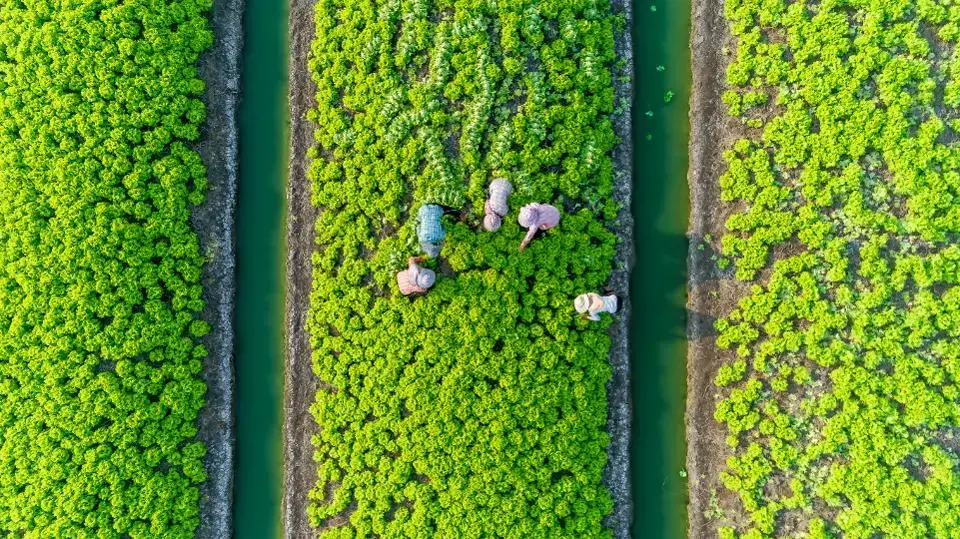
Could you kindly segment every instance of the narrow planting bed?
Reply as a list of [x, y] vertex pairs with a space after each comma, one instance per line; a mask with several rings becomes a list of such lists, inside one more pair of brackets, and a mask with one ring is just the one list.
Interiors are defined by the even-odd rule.
[[[290, 219], [301, 257], [304, 238], [312, 237], [310, 313], [306, 324], [314, 380], [303, 378], [303, 338], [289, 338], [288, 363], [301, 375], [287, 384], [288, 397], [310, 386], [314, 470], [303, 470], [303, 431], [292, 431], [290, 400], [287, 407], [286, 533], [303, 533], [306, 519], [290, 513], [303, 511], [322, 536], [504, 536], [625, 537], [628, 518], [615, 519], [616, 531], [603, 525], [615, 502], [604, 481], [609, 448], [607, 387], [611, 379], [609, 316], [594, 324], [577, 315], [572, 300], [582, 292], [605, 290], [618, 255], [626, 271], [627, 253], [617, 251], [618, 216], [629, 209], [629, 174], [615, 174], [613, 156], [618, 132], [612, 119], [628, 105], [615, 97], [613, 72], [629, 75], [624, 58], [618, 61], [614, 35], [623, 35], [626, 19], [603, 1], [542, 1], [535, 6], [466, 4], [461, 2], [318, 2], [315, 7], [315, 33], [308, 65], [317, 94], [307, 118], [315, 125], [315, 143], [306, 150], [298, 123], [306, 81], [294, 76], [294, 149], [310, 154], [291, 157], [307, 167], [311, 200], [318, 217], [312, 231], [298, 223], [304, 214]], [[439, 257], [424, 263], [437, 272], [437, 284], [422, 297], [403, 297], [394, 277], [419, 250], [415, 232], [417, 210], [430, 202], [452, 210], [443, 222], [448, 234]], [[539, 235], [522, 254], [517, 248], [525, 232], [517, 223], [517, 209], [532, 201], [551, 203], [561, 210], [560, 226]], [[498, 176], [513, 183], [509, 213], [495, 234], [481, 230], [486, 186]], [[618, 503], [628, 503], [625, 468], [608, 476], [619, 477]], [[310, 476], [309, 494], [289, 491]], [[290, 199], [300, 210], [304, 193], [294, 187]], [[295, 51], [302, 51], [302, 35], [293, 35]], [[288, 308], [304, 298], [288, 294]], [[294, 18], [303, 15], [303, 5], [293, 5]], [[289, 504], [302, 496], [303, 506]]]
[[692, 537], [954, 537], [960, 527], [960, 340], [960, 146], [956, 143], [960, 122], [960, 8], [939, 2], [865, 1], [701, 0], [694, 5], [694, 87], [691, 183], [692, 195], [691, 310], [718, 318], [713, 335], [691, 324], [691, 335], [707, 335], [691, 343], [688, 418]]
[[[6, 3], [0, 9], [0, 261], [0, 477], [0, 535], [56, 537], [189, 537], [197, 533], [215, 535], [226, 526], [228, 501], [218, 497], [229, 491], [229, 450], [229, 395], [216, 372], [229, 374], [229, 282], [205, 291], [204, 284], [233, 275], [209, 272], [229, 264], [229, 223], [199, 235], [190, 224], [210, 222], [210, 207], [224, 208], [228, 220], [229, 132], [200, 137], [207, 111], [202, 99], [207, 88], [196, 67], [199, 55], [211, 46], [210, 1], [173, 2], [48, 2]], [[202, 206], [208, 187], [207, 168], [197, 147], [218, 179], [212, 206]], [[216, 391], [214, 407], [201, 417], [208, 385]], [[218, 122], [228, 115], [226, 102], [211, 107]], [[206, 460], [208, 442], [220, 452], [215, 460]]]

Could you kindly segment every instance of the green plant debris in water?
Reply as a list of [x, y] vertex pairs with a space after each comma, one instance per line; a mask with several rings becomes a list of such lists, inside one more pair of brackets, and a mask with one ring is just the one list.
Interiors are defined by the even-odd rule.
[[737, 209], [727, 222], [721, 253], [734, 261], [737, 277], [754, 285], [718, 325], [718, 345], [733, 352], [715, 380], [722, 390], [715, 418], [728, 426], [730, 455], [719, 481], [739, 497], [738, 520], [721, 522], [720, 537], [955, 537], [960, 526], [960, 482], [956, 433], [960, 432], [960, 251], [960, 151], [952, 124], [960, 99], [959, 9], [931, 1], [861, 0], [837, 1], [727, 0], [725, 13], [738, 46], [726, 74], [732, 90], [723, 97], [733, 115], [750, 119], [760, 131], [725, 151], [727, 169], [721, 178], [722, 200]]
[[[607, 3], [588, 0], [552, 0], [524, 5], [520, 2], [384, 1], [319, 2], [316, 13], [317, 35], [310, 64], [318, 87], [318, 108], [309, 115], [317, 127], [311, 176], [314, 202], [319, 208], [310, 327], [316, 376], [324, 383], [311, 410], [321, 429], [314, 439], [319, 480], [311, 495], [310, 518], [326, 538], [377, 535], [384, 537], [611, 537], [601, 523], [613, 504], [601, 480], [609, 438], [605, 431], [610, 318], [591, 324], [575, 314], [572, 301], [581, 292], [601, 290], [611, 273], [615, 248], [612, 149], [616, 141], [609, 115], [614, 109], [611, 68], [614, 61], [613, 18]], [[398, 293], [395, 275], [418, 250], [413, 215], [425, 203], [438, 203], [464, 211], [460, 218], [445, 217], [447, 232], [440, 260], [427, 263], [438, 272], [437, 284], [423, 297], [406, 298]], [[538, 236], [521, 255], [517, 248], [525, 232], [517, 225], [517, 209], [532, 201], [551, 203], [561, 208], [560, 226]], [[480, 227], [487, 185], [498, 176], [513, 182], [510, 211], [498, 233], [484, 233]]]

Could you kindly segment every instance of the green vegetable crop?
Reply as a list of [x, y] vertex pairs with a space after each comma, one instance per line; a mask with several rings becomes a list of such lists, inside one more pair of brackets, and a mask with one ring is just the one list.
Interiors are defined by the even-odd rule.
[[[314, 203], [319, 207], [310, 328], [316, 374], [322, 383], [311, 411], [321, 428], [314, 438], [319, 480], [311, 495], [310, 517], [324, 537], [609, 537], [601, 522], [613, 504], [601, 481], [606, 459], [606, 383], [609, 377], [607, 322], [591, 324], [576, 315], [571, 302], [581, 292], [600, 289], [609, 278], [616, 238], [609, 228], [618, 210], [613, 195], [612, 67], [614, 60], [613, 19], [608, 2], [593, 0], [547, 0], [536, 2], [500, 2], [469, 0], [322, 0], [316, 6], [317, 33], [309, 66], [318, 85], [317, 108], [309, 115], [317, 125], [311, 177]], [[448, 232], [437, 268], [439, 282], [424, 296], [410, 299], [399, 295], [394, 276], [418, 250], [412, 218], [423, 203], [436, 203], [462, 210], [461, 218], [445, 217]], [[516, 223], [517, 209], [530, 201], [551, 202], [562, 209], [561, 226], [540, 235], [523, 254], [516, 251], [524, 232]], [[480, 231], [487, 185], [499, 175], [514, 183], [510, 213], [497, 233]]]
[[204, 200], [205, 166], [187, 143], [196, 139], [205, 111], [199, 98], [205, 89], [193, 66], [200, 52], [212, 43], [205, 16], [211, 0], [39, 0], [3, 2], [0, 8], [0, 535], [15, 537], [121, 538], [192, 537], [198, 522], [198, 484], [204, 480], [204, 446], [196, 440], [195, 418], [204, 401], [205, 386], [198, 376], [206, 353], [198, 341], [209, 329], [197, 316], [203, 307], [200, 279], [202, 261], [196, 236], [188, 223], [192, 205]]
[[723, 389], [715, 418], [727, 425], [730, 454], [720, 483], [738, 495], [740, 517], [720, 524], [719, 537], [955, 538], [960, 528], [960, 282], [960, 151], [957, 140], [960, 94], [960, 4], [928, 0], [726, 0], [725, 13], [738, 46], [726, 71], [730, 88], [722, 100], [757, 135], [739, 141], [724, 154], [729, 167], [721, 178], [722, 198], [732, 210], [721, 245], [723, 255], [734, 261], [737, 277], [755, 284], [719, 324], [718, 346], [731, 351], [714, 382]]

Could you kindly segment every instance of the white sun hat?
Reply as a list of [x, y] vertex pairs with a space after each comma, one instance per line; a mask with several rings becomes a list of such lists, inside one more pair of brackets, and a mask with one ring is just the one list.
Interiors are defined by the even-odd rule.
[[431, 288], [434, 284], [436, 279], [436, 275], [434, 271], [426, 268], [421, 268], [417, 276], [416, 281], [416, 285], [421, 288], [426, 289]]
[[591, 301], [588, 294], [582, 294], [575, 298], [574, 303], [575, 308], [578, 313], [582, 314], [586, 312], [590, 308]]

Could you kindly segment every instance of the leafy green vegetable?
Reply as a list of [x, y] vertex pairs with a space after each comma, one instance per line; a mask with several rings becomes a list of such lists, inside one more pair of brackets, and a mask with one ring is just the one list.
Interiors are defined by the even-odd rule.
[[955, 439], [960, 423], [960, 197], [960, 150], [954, 133], [960, 56], [956, 48], [960, 9], [945, 2], [884, 0], [785, 1], [781, 0], [726, 0], [725, 13], [738, 47], [726, 71], [729, 88], [721, 98], [733, 114], [763, 132], [728, 149], [720, 197], [732, 210], [721, 245], [722, 254], [735, 264], [737, 278], [755, 283], [733, 311], [717, 323], [719, 348], [732, 351], [714, 380], [722, 395], [714, 417], [727, 426], [731, 453], [719, 481], [739, 496], [742, 517], [718, 523], [720, 537], [802, 536], [811, 537], [953, 537], [960, 528], [960, 460]]
[[[311, 410], [321, 429], [314, 439], [319, 478], [308, 513], [324, 537], [388, 536], [393, 537], [610, 537], [601, 522], [613, 505], [601, 481], [606, 459], [606, 383], [609, 377], [607, 322], [591, 324], [576, 315], [571, 301], [585, 290], [600, 290], [612, 270], [615, 237], [609, 228], [617, 214], [610, 153], [616, 141], [609, 117], [614, 108], [611, 68], [614, 62], [613, 18], [607, 3], [590, 0], [549, 0], [525, 5], [519, 2], [343, 0], [319, 2], [316, 13], [317, 31], [310, 66], [318, 88], [317, 109], [309, 115], [317, 125], [311, 176], [314, 202], [319, 208], [310, 323], [315, 374], [323, 384]], [[412, 217], [425, 202], [465, 209], [460, 219], [446, 218], [447, 232], [436, 284], [424, 297], [406, 298], [397, 293], [394, 275], [417, 250]], [[524, 232], [517, 224], [517, 209], [531, 201], [550, 202], [563, 209], [559, 227], [539, 236], [523, 254], [516, 251]], [[480, 230], [488, 182], [502, 175], [514, 184], [509, 213], [497, 234]]]
[[207, 174], [198, 154], [189, 147], [204, 119], [203, 84], [193, 65], [212, 39], [205, 16], [210, 0], [150, 1], [68, 0], [5, 2], [0, 7], [0, 268], [0, 506], [0, 536], [115, 538], [192, 537], [198, 524], [199, 483], [204, 481], [204, 446], [196, 440], [195, 421], [207, 388], [199, 377], [206, 352], [199, 340], [210, 328], [197, 318], [204, 306], [200, 281], [202, 261], [197, 238], [189, 223], [191, 205], [203, 201]]

